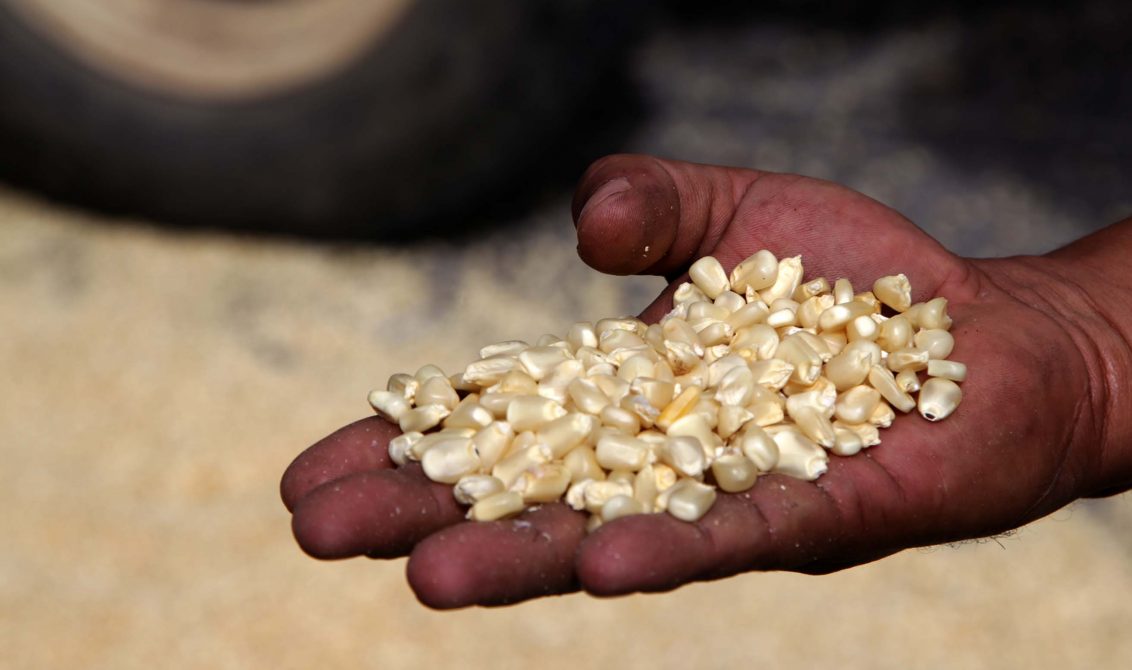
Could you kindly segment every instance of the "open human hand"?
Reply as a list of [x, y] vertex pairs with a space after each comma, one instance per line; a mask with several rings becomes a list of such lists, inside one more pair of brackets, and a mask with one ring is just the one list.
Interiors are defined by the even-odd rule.
[[1132, 367], [1121, 329], [1096, 306], [1104, 271], [1079, 268], [1079, 257], [1094, 250], [1089, 243], [1044, 257], [972, 261], [955, 256], [890, 208], [838, 185], [797, 176], [663, 161], [645, 156], [612, 156], [594, 164], [579, 183], [574, 210], [581, 257], [596, 269], [617, 274], [660, 274], [674, 282], [641, 316], [654, 322], [671, 306], [671, 292], [692, 261], [713, 254], [727, 269], [762, 247], [782, 256], [802, 254], [808, 276], [847, 277], [857, 286], [870, 286], [877, 277], [904, 272], [910, 279], [914, 301], [938, 295], [948, 298], [956, 344], [951, 357], [968, 365], [963, 404], [948, 420], [932, 424], [917, 416], [899, 417], [882, 435], [883, 443], [851, 457], [831, 456], [828, 472], [813, 483], [779, 475], [763, 475], [748, 492], [721, 495], [709, 513], [693, 524], [662, 514], [621, 517], [586, 535], [584, 515], [556, 502], [501, 522], [467, 522], [449, 487], [429, 481], [416, 463], [395, 468], [385, 450], [398, 428], [374, 416], [346, 426], [303, 452], [285, 472], [280, 488], [300, 547], [317, 558], [409, 556], [407, 579], [422, 603], [436, 608], [504, 604], [582, 589], [597, 595], [669, 590], [688, 582], [771, 568], [821, 574], [870, 561], [910, 547], [984, 536], [1015, 528], [1084, 496], [1105, 494], [1127, 486], [1129, 467], [1124, 426], [1112, 409], [1129, 407], [1120, 373]]

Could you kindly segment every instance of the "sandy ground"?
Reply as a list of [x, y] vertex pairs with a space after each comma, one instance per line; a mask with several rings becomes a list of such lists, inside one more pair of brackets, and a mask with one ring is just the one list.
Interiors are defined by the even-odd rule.
[[578, 594], [504, 609], [437, 613], [421, 608], [403, 582], [403, 561], [319, 563], [299, 553], [277, 494], [277, 476], [299, 450], [331, 429], [366, 413], [365, 392], [392, 373], [431, 361], [454, 368], [486, 341], [560, 331], [567, 320], [634, 311], [646, 304], [657, 282], [600, 277], [575, 260], [566, 208], [523, 231], [501, 231], [461, 250], [439, 243], [416, 248], [351, 250], [213, 235], [184, 235], [72, 213], [6, 190], [0, 193], [0, 366], [7, 379], [0, 402], [0, 530], [0, 645], [9, 668], [482, 667], [733, 667], [757, 661], [777, 667], [906, 668], [1116, 668], [1132, 656], [1132, 640], [1125, 631], [1132, 580], [1126, 536], [1132, 514], [1127, 497], [1069, 509], [999, 541], [907, 552], [875, 564], [822, 578], [783, 574], [749, 575], [660, 595], [601, 600]]

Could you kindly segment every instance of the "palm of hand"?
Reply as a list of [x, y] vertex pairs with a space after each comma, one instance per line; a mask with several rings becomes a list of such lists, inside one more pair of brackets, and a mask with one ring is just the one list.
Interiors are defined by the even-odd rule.
[[[557, 503], [500, 523], [466, 523], [447, 486], [430, 483], [415, 465], [392, 470], [384, 448], [397, 429], [373, 417], [348, 426], [304, 452], [285, 473], [281, 489], [299, 542], [311, 555], [333, 558], [364, 554], [380, 558], [410, 554], [408, 580], [423, 602], [436, 607], [505, 603], [583, 588], [598, 595], [671, 589], [685, 582], [764, 568], [824, 572], [872, 560], [907, 547], [980, 536], [1013, 528], [1050, 512], [1076, 497], [1089, 464], [1071, 448], [1095, 438], [1096, 417], [1089, 415], [1090, 375], [1071, 334], [1044, 309], [1026, 304], [1012, 295], [1028, 290], [1019, 281], [1040, 275], [1013, 261], [975, 262], [956, 258], [892, 210], [850, 190], [804, 178], [658, 162], [644, 157], [618, 157], [594, 165], [579, 187], [579, 237], [579, 252], [596, 268], [620, 273], [647, 272], [674, 276], [700, 255], [715, 255], [728, 268], [762, 247], [783, 255], [802, 254], [808, 276], [846, 277], [862, 288], [881, 276], [903, 271], [912, 281], [914, 300], [942, 294], [949, 299], [956, 345], [952, 358], [968, 364], [964, 403], [949, 420], [933, 424], [914, 416], [899, 419], [881, 435], [884, 443], [850, 458], [832, 457], [829, 472], [813, 483], [776, 475], [764, 476], [746, 493], [721, 495], [711, 512], [694, 525], [661, 514], [621, 518], [586, 536], [583, 516]], [[670, 288], [644, 315], [656, 320], [670, 304]]]

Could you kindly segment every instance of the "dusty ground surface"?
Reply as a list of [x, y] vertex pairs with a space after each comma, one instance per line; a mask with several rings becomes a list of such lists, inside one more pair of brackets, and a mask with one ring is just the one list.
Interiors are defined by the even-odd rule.
[[[15, 668], [418, 668], [741, 667], [758, 663], [777, 668], [1118, 668], [1132, 659], [1127, 623], [1132, 581], [1132, 503], [1125, 497], [1075, 506], [996, 541], [914, 551], [820, 579], [788, 574], [748, 575], [659, 595], [600, 600], [578, 594], [502, 609], [436, 613], [419, 606], [403, 581], [404, 561], [319, 563], [299, 553], [277, 494], [277, 478], [296, 452], [331, 429], [366, 414], [365, 393], [389, 375], [430, 361], [454, 369], [485, 342], [561, 331], [571, 320], [634, 312], [649, 302], [659, 280], [603, 278], [575, 259], [565, 197], [479, 240], [349, 248], [214, 234], [183, 234], [68, 210], [10, 190], [0, 190], [0, 498], [0, 665]], [[837, 177], [903, 209], [953, 248], [982, 255], [1042, 251], [1114, 218], [1124, 205], [1094, 173], [1081, 199], [1061, 199], [1056, 188], [1000, 166], [979, 174], [966, 171], [929, 140], [885, 130], [882, 99], [921, 75], [932, 59], [956, 53], [954, 26], [946, 24], [866, 39], [800, 34], [769, 27], [660, 36], [643, 47], [635, 70], [655, 112], [630, 141], [630, 148]], [[800, 96], [826, 80], [836, 66], [859, 78], [828, 95], [859, 95], [860, 105]], [[789, 46], [802, 65], [766, 74], [765, 59]], [[665, 91], [674, 84], [693, 92], [679, 102]], [[732, 55], [730, 73], [712, 60]], [[748, 84], [723, 86], [725, 74]]]

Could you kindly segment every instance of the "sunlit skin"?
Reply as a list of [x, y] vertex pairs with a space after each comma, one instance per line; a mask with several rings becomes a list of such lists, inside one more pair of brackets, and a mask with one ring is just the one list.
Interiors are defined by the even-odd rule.
[[850, 458], [831, 457], [828, 473], [813, 483], [769, 474], [744, 493], [720, 495], [713, 509], [697, 523], [684, 523], [665, 514], [624, 517], [585, 534], [585, 516], [558, 503], [510, 519], [487, 523], [467, 522], [449, 487], [427, 481], [416, 463], [397, 469], [386, 456], [386, 445], [398, 429], [374, 416], [346, 426], [303, 452], [284, 473], [281, 489], [299, 546], [316, 558], [408, 556], [407, 580], [422, 603], [435, 608], [504, 604], [582, 589], [596, 595], [669, 590], [686, 583], [765, 569], [825, 573], [872, 561], [907, 548], [1002, 533], [1048, 514], [1081, 497], [1113, 494], [1132, 486], [1132, 404], [1126, 380], [1132, 368], [1132, 280], [1125, 270], [1132, 250], [1132, 221], [1122, 222], [1046, 256], [972, 261], [953, 255], [895, 211], [842, 186], [798, 176], [674, 162], [624, 154], [597, 161], [581, 179], [573, 207], [581, 257], [595, 269], [616, 274], [657, 274], [674, 282], [641, 316], [657, 321], [671, 305], [671, 292], [694, 259], [713, 254], [728, 268], [763, 247], [781, 256], [802, 254], [808, 277], [849, 278], [862, 291], [880, 276], [904, 272], [911, 280], [914, 301], [941, 295], [948, 298], [956, 344], [950, 358], [968, 365], [963, 404], [949, 419], [933, 424], [912, 413], [881, 433], [883, 443]]

